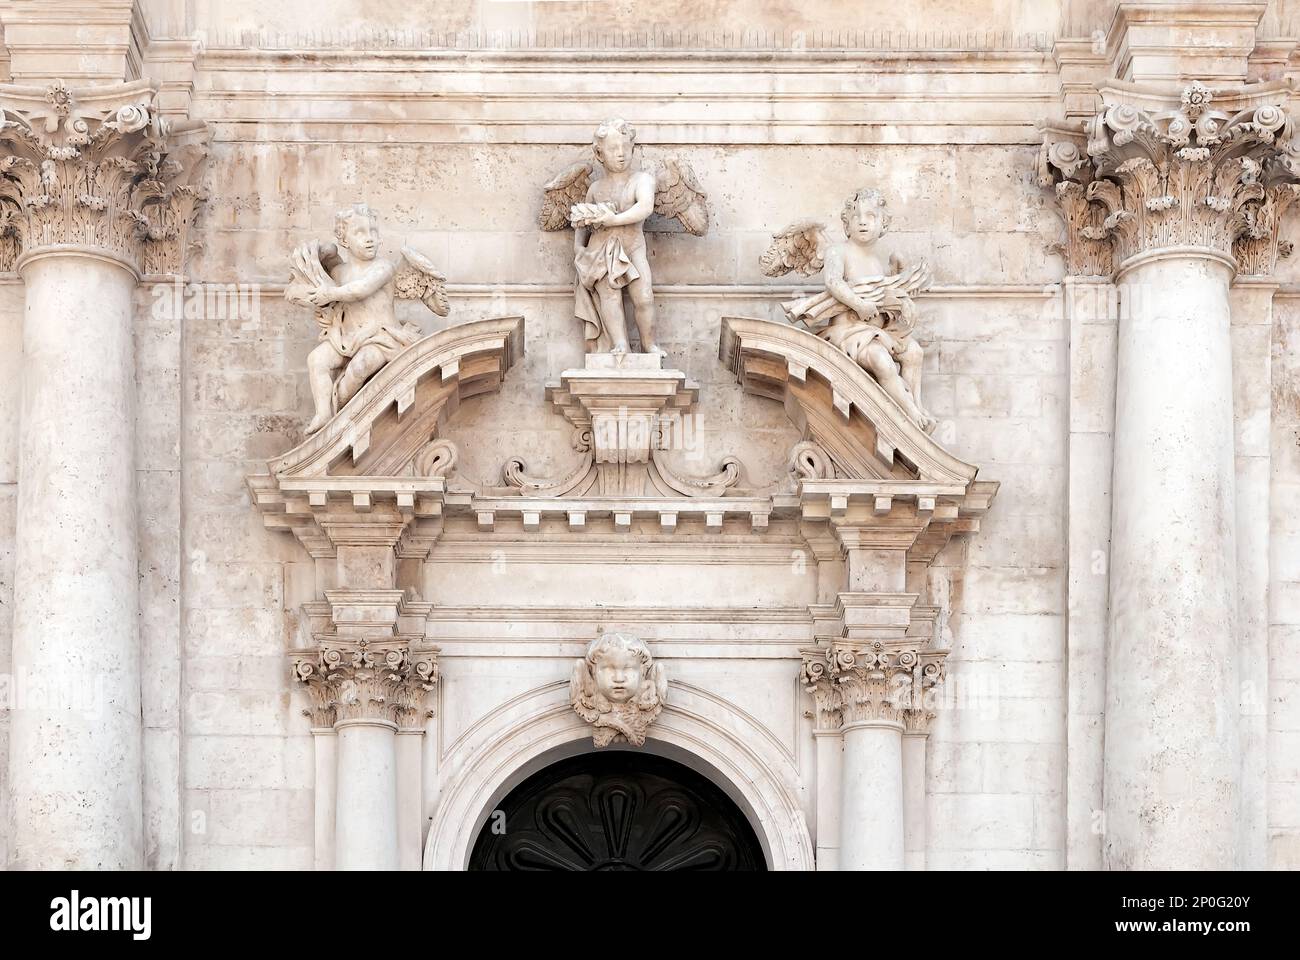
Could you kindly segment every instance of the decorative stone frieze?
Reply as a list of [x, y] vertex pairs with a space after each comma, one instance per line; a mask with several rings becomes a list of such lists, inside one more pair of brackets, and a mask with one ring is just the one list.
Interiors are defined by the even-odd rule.
[[430, 714], [425, 705], [426, 697], [438, 681], [437, 648], [409, 640], [371, 641], [363, 639], [356, 642], [325, 640], [314, 650], [296, 655], [293, 662], [293, 677], [306, 687], [312, 699], [312, 707], [303, 713], [312, 718], [312, 727], [326, 727], [343, 720], [374, 720], [391, 722], [401, 728], [419, 728]]
[[[1102, 106], [1078, 131], [1046, 124], [1039, 162], [1039, 184], [1054, 188], [1067, 226], [1062, 249], [1070, 275], [1103, 275], [1135, 255], [1162, 249], [1193, 247], [1219, 253], [1245, 274], [1271, 274], [1277, 257], [1290, 254], [1290, 245], [1278, 240], [1279, 217], [1296, 197], [1300, 175], [1293, 120], [1285, 108], [1289, 91], [1283, 84], [1257, 84], [1218, 92], [1197, 81], [1180, 89], [1153, 89], [1116, 81], [1100, 88]], [[1113, 262], [1107, 262], [1106, 240], [1113, 244]]]
[[56, 245], [98, 249], [123, 260], [143, 274], [180, 274], [190, 242], [190, 233], [203, 193], [198, 181], [206, 151], [206, 125], [196, 121], [172, 121], [161, 116], [154, 104], [156, 88], [148, 79], [118, 85], [72, 88], [60, 80], [45, 87], [0, 85], [0, 243], [0, 269], [11, 270], [22, 255]]

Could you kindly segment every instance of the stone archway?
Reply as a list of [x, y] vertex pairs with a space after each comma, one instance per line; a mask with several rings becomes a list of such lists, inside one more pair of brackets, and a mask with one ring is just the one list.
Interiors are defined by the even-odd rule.
[[512, 789], [482, 827], [470, 857], [469, 870], [638, 871], [731, 871], [766, 870], [766, 859], [757, 836], [743, 811], [707, 778], [682, 763], [642, 751], [612, 750], [573, 756], [548, 765]]

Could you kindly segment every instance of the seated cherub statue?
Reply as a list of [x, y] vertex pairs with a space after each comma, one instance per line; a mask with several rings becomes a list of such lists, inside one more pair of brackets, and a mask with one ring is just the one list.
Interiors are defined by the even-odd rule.
[[923, 350], [913, 337], [917, 314], [912, 295], [929, 287], [932, 278], [924, 260], [905, 270], [894, 256], [886, 264], [874, 246], [888, 228], [889, 219], [883, 196], [874, 189], [862, 189], [847, 200], [841, 214], [846, 241], [830, 244], [822, 224], [804, 220], [775, 235], [761, 262], [764, 275], [776, 277], [794, 271], [809, 277], [821, 270], [826, 290], [816, 295], [781, 304], [790, 322], [801, 322], [819, 336], [836, 346], [872, 375], [888, 395], [926, 432], [932, 432], [937, 422], [920, 404]]
[[310, 352], [307, 362], [315, 413], [305, 431], [309, 435], [320, 429], [376, 373], [406, 347], [422, 337], [422, 330], [415, 324], [397, 321], [394, 299], [420, 299], [435, 315], [446, 316], [449, 310], [444, 278], [424, 256], [404, 246], [402, 252], [406, 265], [399, 269], [394, 263], [377, 257], [380, 241], [374, 216], [364, 203], [337, 212], [335, 220], [335, 243], [321, 244], [314, 240], [295, 249], [291, 263], [292, 274], [284, 295], [288, 301], [313, 308], [321, 342]]
[[584, 657], [576, 661], [570, 684], [570, 702], [580, 718], [594, 725], [593, 739], [597, 748], [624, 740], [636, 746], [643, 746], [648, 727], [659, 714], [667, 692], [667, 683], [662, 665], [655, 663], [645, 643], [637, 637], [626, 633], [606, 632], [592, 641]]

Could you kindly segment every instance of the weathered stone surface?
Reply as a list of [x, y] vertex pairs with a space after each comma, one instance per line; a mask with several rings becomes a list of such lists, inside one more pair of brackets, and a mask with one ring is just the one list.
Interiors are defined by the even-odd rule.
[[[160, 5], [13, 0], [0, 10], [14, 103], [0, 136], [12, 203], [0, 223], [0, 265], [42, 245], [99, 247], [90, 264], [36, 259], [0, 280], [0, 328], [14, 345], [0, 369], [0, 674], [17, 682], [20, 668], [103, 677], [114, 708], [72, 737], [0, 702], [0, 863], [158, 868], [464, 868], [488, 802], [549, 759], [593, 749], [593, 726], [568, 701], [573, 666], [601, 634], [639, 637], [664, 683], [637, 749], [693, 764], [742, 801], [776, 868], [1038, 869], [1197, 865], [1300, 867], [1300, 559], [1300, 320], [1290, 166], [1276, 16], [1145, 9], [978, 0], [879, 7], [828, 1], [362, 4], [347, 0], [230, 1], [192, 12], [193, 38], [166, 38]], [[652, 369], [588, 348], [575, 312], [575, 237], [537, 227], [552, 175], [584, 163], [597, 184], [592, 129], [618, 114], [637, 132], [628, 167], [688, 169], [707, 200], [707, 234], [658, 213], [637, 222], [653, 284], [653, 328], [629, 340], [667, 353]], [[763, 273], [773, 231], [806, 218], [836, 227], [844, 200], [866, 187], [889, 200], [888, 255], [928, 266], [929, 282], [908, 290], [919, 357], [903, 374], [925, 403], [913, 418], [836, 346], [790, 326], [781, 305], [819, 294], [824, 277]], [[396, 297], [381, 319], [412, 341], [334, 400], [308, 380], [320, 328], [299, 303], [345, 278], [293, 287], [286, 253], [335, 234], [337, 212], [358, 203], [383, 214], [373, 265], [417, 250], [448, 277], [449, 316]], [[1166, 578], [1199, 622], [1174, 638], [1130, 620], [1173, 609], [1152, 600], [1149, 578]], [[1213, 177], [1207, 115], [1250, 149]], [[94, 797], [40, 759], [49, 750], [101, 780]], [[1223, 255], [1191, 280], [1175, 249], [1191, 243]], [[1114, 271], [1142, 253], [1156, 260], [1127, 270], [1157, 294], [1140, 303]], [[1153, 337], [1149, 320], [1213, 322], [1214, 347], [1184, 324]], [[1214, 369], [1214, 396], [1184, 389], [1201, 358]], [[76, 310], [41, 307], [44, 269]], [[72, 644], [33, 643], [34, 612]], [[80, 93], [87, 82], [115, 83], [113, 109]], [[1196, 128], [1182, 144], [1157, 99]], [[129, 175], [110, 193], [105, 157]], [[629, 335], [647, 315], [627, 302]], [[1135, 831], [1135, 809], [1162, 825]]]

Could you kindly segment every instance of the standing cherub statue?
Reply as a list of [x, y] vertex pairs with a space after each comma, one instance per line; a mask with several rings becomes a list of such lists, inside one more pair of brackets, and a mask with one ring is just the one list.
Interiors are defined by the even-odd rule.
[[921, 374], [923, 350], [913, 337], [917, 314], [912, 295], [928, 288], [932, 278], [924, 260], [905, 270], [895, 256], [887, 264], [873, 247], [890, 225], [884, 197], [874, 189], [861, 189], [846, 201], [841, 214], [846, 242], [830, 244], [823, 223], [802, 220], [777, 234], [761, 259], [763, 274], [774, 278], [795, 271], [807, 277], [821, 270], [826, 290], [820, 294], [781, 304], [791, 323], [802, 322], [816, 334], [839, 348], [870, 374], [909, 417], [929, 433], [937, 423], [921, 404]]
[[366, 204], [356, 204], [335, 214], [335, 243], [306, 242], [292, 252], [291, 277], [284, 298], [295, 304], [313, 307], [321, 342], [310, 352], [307, 362], [315, 415], [304, 431], [309, 435], [320, 429], [367, 381], [401, 351], [423, 335], [417, 325], [396, 320], [394, 298], [421, 300], [435, 315], [446, 316], [450, 310], [443, 277], [424, 256], [406, 246], [401, 249], [406, 265], [400, 269], [393, 263], [377, 257], [380, 241], [374, 215]]
[[575, 315], [583, 324], [587, 352], [627, 353], [629, 347], [623, 299], [625, 287], [634, 307], [642, 352], [664, 354], [655, 338], [655, 306], [643, 224], [652, 213], [678, 220], [686, 231], [700, 237], [707, 232], [709, 217], [704, 194], [688, 164], [668, 157], [654, 167], [653, 172], [641, 169], [634, 151], [636, 132], [624, 119], [611, 119], [599, 125], [593, 137], [593, 153], [604, 174], [593, 182], [594, 163], [583, 159], [545, 184], [540, 224], [547, 232], [573, 226], [576, 274]]

